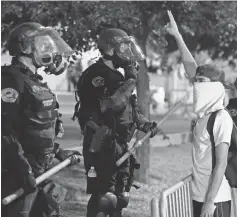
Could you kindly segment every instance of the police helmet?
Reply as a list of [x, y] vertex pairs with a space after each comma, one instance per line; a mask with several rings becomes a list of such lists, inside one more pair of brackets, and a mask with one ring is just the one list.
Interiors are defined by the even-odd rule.
[[27, 33], [28, 33], [31, 31], [41, 31], [39, 30], [43, 27], [41, 24], [33, 22], [28, 22], [26, 23], [20, 24], [10, 31], [8, 38], [6, 47], [9, 51], [9, 54], [13, 56], [17, 56], [19, 54], [29, 46], [29, 41], [27, 37]]
[[105, 30], [100, 34], [100, 36], [98, 42], [98, 47], [99, 49], [102, 53], [108, 49], [108, 45], [113, 46], [113, 41], [115, 37], [125, 37], [129, 35], [124, 31], [120, 29], [114, 28], [110, 28]]
[[120, 59], [126, 61], [138, 61], [143, 60], [145, 59], [145, 55], [144, 55], [142, 50], [138, 44], [133, 36], [129, 36], [126, 32], [120, 29], [114, 28], [110, 28], [105, 30], [101, 33], [101, 34], [98, 41], [98, 47], [101, 53], [104, 54], [111, 48], [113, 48]]
[[37, 48], [39, 53], [49, 52], [53, 53], [62, 54], [65, 56], [70, 56], [73, 52], [73, 51], [70, 47], [53, 28], [49, 27], [45, 27], [38, 23], [32, 22], [26, 22], [28, 23], [24, 23], [17, 26], [10, 32], [7, 43], [7, 48], [9, 51], [10, 55], [15, 56], [21, 53], [29, 53], [28, 49], [31, 44], [36, 50]]

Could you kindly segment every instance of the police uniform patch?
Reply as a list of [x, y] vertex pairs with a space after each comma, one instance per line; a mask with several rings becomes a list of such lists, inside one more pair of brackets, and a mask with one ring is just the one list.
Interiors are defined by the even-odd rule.
[[104, 86], [104, 78], [99, 76], [96, 77], [92, 80], [92, 84], [96, 87]]
[[14, 103], [17, 99], [19, 95], [19, 94], [15, 89], [11, 88], [4, 88], [6, 89], [2, 89], [1, 92], [1, 98], [3, 102]]

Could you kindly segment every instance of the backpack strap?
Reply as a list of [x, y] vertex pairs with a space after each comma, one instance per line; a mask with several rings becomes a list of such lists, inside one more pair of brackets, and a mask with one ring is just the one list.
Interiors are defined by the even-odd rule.
[[215, 150], [215, 142], [213, 132], [214, 124], [217, 113], [221, 110], [217, 110], [219, 111], [212, 112], [208, 120], [207, 125], [207, 130], [210, 136], [210, 138], [212, 149], [212, 171], [214, 168], [216, 163]]
[[230, 152], [233, 152], [237, 154], [237, 126], [232, 117], [229, 111], [227, 110], [229, 109], [225, 109], [229, 114], [232, 119], [233, 123], [233, 128], [231, 138], [231, 143], [229, 149]]

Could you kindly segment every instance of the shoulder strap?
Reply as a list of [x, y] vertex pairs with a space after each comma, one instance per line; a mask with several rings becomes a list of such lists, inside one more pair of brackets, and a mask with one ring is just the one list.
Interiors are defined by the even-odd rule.
[[208, 120], [207, 125], [207, 130], [210, 136], [210, 139], [212, 147], [212, 170], [214, 169], [216, 161], [215, 156], [215, 142], [213, 133], [213, 129], [216, 116], [219, 111], [220, 110], [213, 112], [212, 112]]
[[231, 142], [229, 150], [232, 152], [236, 152], [237, 154], [237, 126], [232, 117], [229, 111], [227, 110], [229, 109], [225, 109], [229, 114], [232, 119], [233, 123], [233, 126], [231, 138]]

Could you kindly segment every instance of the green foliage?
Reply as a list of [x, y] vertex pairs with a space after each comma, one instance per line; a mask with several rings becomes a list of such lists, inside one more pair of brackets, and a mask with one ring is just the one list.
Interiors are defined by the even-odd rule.
[[231, 60], [237, 59], [237, 2], [203, 2], [189, 1], [188, 2], [164, 1], [101, 1], [68, 1], [30, 2], [26, 1], [10, 2], [3, 1], [2, 4], [2, 45], [4, 46], [9, 31], [15, 26], [22, 22], [31, 21], [39, 22], [44, 25], [54, 26], [57, 30], [61, 32], [62, 36], [70, 45], [74, 49], [81, 50], [87, 50], [93, 47], [101, 30], [108, 27], [117, 27], [123, 29], [137, 38], [144, 50], [147, 46], [162, 55], [175, 50], [177, 46], [173, 38], [164, 32], [164, 25], [168, 22], [167, 9], [172, 11], [182, 33], [189, 48], [193, 51], [208, 50], [213, 58], [228, 58]]

